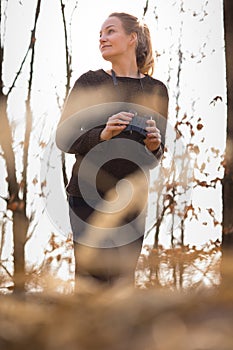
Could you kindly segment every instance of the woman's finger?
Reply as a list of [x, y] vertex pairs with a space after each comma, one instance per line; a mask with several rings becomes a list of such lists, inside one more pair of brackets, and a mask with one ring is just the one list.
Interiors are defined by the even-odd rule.
[[135, 115], [133, 113], [125, 112], [121, 112], [119, 113], [118, 113], [110, 117], [109, 120], [120, 120], [118, 119], [122, 120], [131, 121], [133, 116]]
[[161, 140], [161, 134], [156, 132], [154, 133], [149, 133], [148, 132], [147, 137], [151, 139], [154, 138], [158, 140]]
[[146, 127], [146, 131], [150, 132], [151, 133], [156, 133], [160, 134], [160, 130], [155, 127], [148, 127], [150, 126]]
[[145, 122], [150, 126], [148, 127], [156, 127], [156, 123], [155, 120], [151, 119], [149, 119]]
[[111, 119], [113, 120], [108, 120], [107, 125], [112, 125], [127, 124], [125, 125], [129, 124], [130, 120], [115, 119]]

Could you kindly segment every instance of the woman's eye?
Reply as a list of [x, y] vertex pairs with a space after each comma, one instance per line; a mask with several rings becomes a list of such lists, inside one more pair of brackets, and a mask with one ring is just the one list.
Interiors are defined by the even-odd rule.
[[[114, 29], [110, 29], [106, 32], [107, 34], [108, 35], [113, 33], [116, 31]], [[103, 33], [100, 33], [100, 39], [103, 35]]]

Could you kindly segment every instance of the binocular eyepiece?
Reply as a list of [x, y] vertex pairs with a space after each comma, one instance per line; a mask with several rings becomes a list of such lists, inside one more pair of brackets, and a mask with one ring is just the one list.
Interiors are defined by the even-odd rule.
[[132, 133], [133, 131], [139, 133], [141, 136], [146, 137], [147, 133], [146, 128], [148, 126], [147, 121], [152, 119], [152, 117], [147, 115], [138, 115], [136, 111], [132, 110], [129, 111], [129, 112], [134, 114], [134, 116], [130, 122], [124, 130], [124, 132], [130, 132]]

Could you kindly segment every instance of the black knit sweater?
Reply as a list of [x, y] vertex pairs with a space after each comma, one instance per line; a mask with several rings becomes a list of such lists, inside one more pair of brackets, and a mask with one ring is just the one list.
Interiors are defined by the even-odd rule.
[[[118, 139], [117, 143], [112, 143], [108, 141], [100, 141], [100, 135], [105, 125], [103, 124], [95, 127], [85, 133], [76, 140], [69, 149], [69, 153], [75, 154], [76, 161], [73, 167], [71, 178], [67, 187], [67, 191], [70, 195], [82, 197], [78, 181], [86, 181], [86, 179], [80, 177], [80, 168], [83, 159], [94, 147], [99, 145], [89, 158], [93, 164], [86, 168], [85, 178], [92, 169], [92, 165], [99, 167], [100, 163], [104, 164], [99, 168], [96, 179], [96, 183], [90, 186], [96, 186], [98, 193], [102, 196], [110, 189], [115, 186], [118, 181], [132, 174], [136, 171], [144, 172], [148, 174], [148, 169], [155, 167], [162, 154], [161, 149], [152, 153], [145, 148], [142, 138], [136, 133], [128, 133], [122, 132], [111, 140]], [[168, 95], [166, 86], [160, 81], [153, 78], [147, 75], [143, 78], [117, 77], [117, 86], [113, 84], [112, 76], [101, 69], [96, 71], [89, 71], [78, 78], [66, 102], [65, 107], [60, 120], [59, 125], [73, 115], [82, 110], [91, 106], [98, 105], [103, 103], [120, 102], [134, 103], [151, 109], [157, 112], [167, 119], [168, 101]], [[137, 141], [132, 143], [132, 148], [129, 153], [127, 144], [123, 140], [128, 140]], [[138, 155], [138, 160], [136, 163], [129, 158], [129, 154]], [[88, 192], [91, 196], [92, 191], [90, 187]], [[114, 156], [119, 153], [119, 158]], [[116, 145], [119, 150], [119, 152], [116, 151]], [[106, 162], [103, 160], [106, 154]]]

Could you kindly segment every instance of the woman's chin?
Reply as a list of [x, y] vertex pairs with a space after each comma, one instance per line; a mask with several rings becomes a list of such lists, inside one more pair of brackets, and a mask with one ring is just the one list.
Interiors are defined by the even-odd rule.
[[106, 53], [102, 53], [102, 55], [103, 59], [107, 61], [111, 61], [111, 57], [113, 57], [111, 55]]

